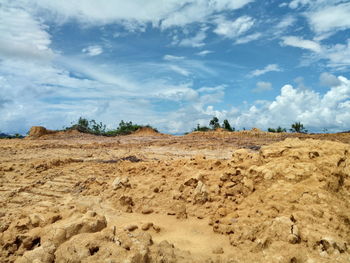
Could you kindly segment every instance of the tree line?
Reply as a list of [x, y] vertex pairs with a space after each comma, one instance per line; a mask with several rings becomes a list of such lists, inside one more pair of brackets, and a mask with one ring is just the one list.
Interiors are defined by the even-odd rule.
[[[220, 124], [219, 120], [215, 115], [209, 122], [209, 126], [202, 126], [199, 124], [196, 125], [198, 126], [192, 130], [195, 131], [206, 131], [215, 130], [219, 128], [221, 128], [228, 131], [235, 131], [235, 128], [231, 125], [227, 119], [224, 120], [222, 124]], [[296, 122], [292, 124], [291, 123], [291, 128], [289, 130], [290, 132], [301, 133], [307, 133], [308, 131], [301, 122]], [[287, 132], [287, 129], [279, 126], [276, 128], [268, 128], [268, 132], [277, 133]], [[242, 129], [245, 130], [245, 128]]]

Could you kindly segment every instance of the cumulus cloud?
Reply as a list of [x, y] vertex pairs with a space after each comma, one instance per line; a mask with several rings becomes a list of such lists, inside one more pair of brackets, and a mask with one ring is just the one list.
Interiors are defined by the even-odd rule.
[[293, 36], [287, 36], [282, 38], [283, 42], [280, 44], [286, 46], [290, 46], [305, 49], [310, 50], [314, 52], [319, 53], [322, 51], [321, 45], [318, 43], [314, 41], [310, 40], [306, 40], [299, 37]]
[[101, 46], [97, 45], [91, 45], [93, 46], [89, 46], [83, 49], [82, 48], [82, 52], [87, 54], [89, 56], [95, 56], [99, 55], [103, 53], [103, 48]]
[[256, 89], [255, 87], [252, 91], [255, 93], [259, 93], [268, 91], [272, 90], [272, 84], [269, 82], [260, 81], [256, 83]]
[[262, 69], [258, 69], [251, 72], [250, 75], [255, 77], [258, 76], [265, 74], [269, 72], [279, 72], [283, 70], [278, 66], [280, 65], [274, 64], [270, 64], [268, 65], [264, 68]]
[[300, 121], [310, 130], [320, 131], [321, 129], [326, 128], [331, 131], [336, 131], [348, 129], [350, 122], [350, 81], [343, 77], [339, 77], [340, 85], [331, 87], [323, 96], [312, 90], [298, 89], [294, 88], [290, 85], [286, 85], [281, 88], [280, 95], [276, 97], [274, 101], [262, 103], [261, 105], [255, 104], [250, 107], [248, 111], [242, 111], [231, 117], [232, 121], [236, 126], [243, 127], [259, 127], [263, 128], [274, 127], [277, 125], [284, 127], [290, 127], [290, 124], [296, 121]]
[[233, 21], [228, 20], [222, 17], [220, 17], [216, 20], [217, 26], [215, 30], [214, 31], [216, 34], [221, 35], [228, 38], [236, 38], [241, 35], [245, 33], [250, 29], [251, 29], [255, 22], [253, 18], [248, 16], [242, 16]]
[[325, 72], [320, 75], [320, 83], [322, 86], [333, 87], [337, 86], [341, 84], [340, 80], [334, 75], [327, 72]]
[[51, 42], [50, 35], [46, 32], [46, 28], [40, 21], [33, 18], [26, 10], [11, 8], [4, 6], [0, 6], [0, 56], [7, 58], [32, 59], [46, 60], [52, 58], [54, 54], [50, 47]]

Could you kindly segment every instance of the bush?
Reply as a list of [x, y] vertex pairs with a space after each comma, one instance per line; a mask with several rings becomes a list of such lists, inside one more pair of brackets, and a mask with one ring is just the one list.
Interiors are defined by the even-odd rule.
[[203, 132], [211, 130], [209, 127], [205, 126], [201, 126], [198, 124], [197, 123], [197, 127], [192, 130], [195, 131], [205, 131]]
[[292, 132], [301, 133], [306, 133], [308, 132], [300, 122], [296, 122], [292, 124], [291, 127], [290, 131]]
[[273, 128], [268, 128], [268, 132], [277, 133], [287, 132], [286, 131], [286, 129], [279, 126], [275, 129]]
[[80, 117], [77, 123], [72, 125], [71, 127], [66, 128], [66, 130], [74, 130], [74, 129], [84, 133], [86, 133], [98, 135], [104, 135], [106, 131], [106, 124], [105, 126], [102, 122], [98, 123], [94, 120], [92, 120], [90, 121], [84, 118]]
[[205, 126], [201, 126], [198, 124], [197, 123], [197, 127], [192, 130], [195, 131], [203, 131], [203, 132], [207, 131], [214, 130], [221, 127], [222, 128], [228, 131], [235, 131], [235, 128], [231, 127], [231, 126], [228, 120], [226, 119], [224, 120], [222, 125], [220, 125], [219, 120], [217, 117], [213, 117], [213, 118], [209, 123], [209, 127]]

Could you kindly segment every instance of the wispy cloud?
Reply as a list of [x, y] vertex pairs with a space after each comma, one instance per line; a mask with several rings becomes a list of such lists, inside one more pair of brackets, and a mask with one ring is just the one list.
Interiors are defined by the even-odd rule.
[[258, 69], [251, 72], [250, 75], [256, 77], [256, 76], [260, 76], [269, 72], [279, 72], [283, 70], [276, 64], [270, 64], [268, 65], [264, 68], [262, 69]]
[[287, 36], [282, 38], [283, 42], [280, 44], [286, 46], [290, 46], [305, 49], [310, 50], [314, 52], [318, 53], [322, 51], [321, 46], [319, 43], [311, 40], [306, 40], [299, 37], [293, 36]]
[[83, 49], [82, 48], [82, 52], [87, 54], [89, 56], [97, 56], [103, 53], [103, 48], [101, 46], [97, 45], [91, 45], [93, 46], [89, 46]]
[[214, 53], [214, 51], [208, 50], [202, 50], [204, 51], [197, 52], [196, 55], [201, 56], [205, 56], [209, 54]]

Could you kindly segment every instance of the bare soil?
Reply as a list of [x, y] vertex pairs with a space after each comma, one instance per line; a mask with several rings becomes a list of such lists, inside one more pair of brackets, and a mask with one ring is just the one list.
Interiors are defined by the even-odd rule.
[[109, 138], [82, 134], [78, 132], [42, 132], [39, 128], [35, 134], [26, 139], [0, 140], [0, 262], [111, 262], [228, 262], [243, 263], [247, 262], [295, 263], [350, 262], [350, 133], [313, 135], [284, 133], [280, 134], [265, 133], [258, 130], [228, 133], [224, 131], [210, 132], [197, 132], [182, 136], [156, 134], [149, 130], [141, 131], [134, 135]]

